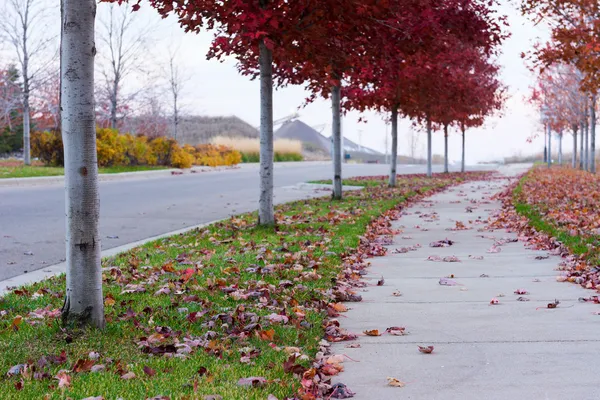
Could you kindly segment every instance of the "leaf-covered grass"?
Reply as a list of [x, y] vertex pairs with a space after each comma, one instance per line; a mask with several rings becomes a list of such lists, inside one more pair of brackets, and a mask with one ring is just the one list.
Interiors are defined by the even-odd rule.
[[[385, 175], [379, 176], [357, 177], [342, 179], [342, 184], [345, 186], [352, 186], [371, 187], [375, 188], [388, 186], [389, 180], [389, 176]], [[423, 179], [427, 178], [425, 174], [414, 174], [410, 175], [397, 175], [397, 187], [407, 184], [407, 179], [414, 178]], [[318, 180], [316, 181], [310, 181], [307, 183], [322, 184], [332, 185], [332, 180]], [[457, 179], [457, 182], [461, 182], [463, 178], [459, 176], [455, 175], [453, 179]], [[440, 174], [436, 174], [433, 176], [439, 177], [444, 176]]]
[[[51, 167], [39, 165], [25, 166], [21, 164], [17, 165], [0, 162], [0, 179], [5, 178], [18, 178], [33, 177], [56, 176], [60, 176], [64, 175], [64, 168], [60, 167]], [[111, 174], [127, 172], [135, 172], [153, 170], [158, 170], [168, 168], [161, 166], [117, 166], [113, 167], [105, 167], [99, 168], [99, 173], [104, 174]]]
[[[107, 399], [141, 399], [167, 395], [172, 399], [195, 399], [216, 393], [226, 399], [266, 399], [270, 393], [281, 399], [296, 394], [301, 385], [298, 378], [284, 371], [284, 363], [292, 353], [298, 353], [296, 363], [308, 368], [324, 336], [323, 324], [327, 317], [327, 305], [335, 300], [332, 292], [344, 258], [354, 253], [371, 222], [416, 194], [427, 194], [469, 178], [483, 178], [485, 174], [470, 173], [444, 175], [429, 180], [420, 176], [400, 176], [397, 188], [366, 184], [370, 179], [360, 179], [367, 186], [362, 190], [346, 194], [345, 200], [332, 202], [325, 198], [294, 202], [277, 207], [277, 229], [268, 229], [255, 226], [256, 214], [247, 214], [181, 235], [159, 240], [102, 262], [107, 325], [105, 331], [62, 329], [58, 317], [64, 294], [65, 277], [61, 276], [14, 291], [0, 300], [0, 372], [5, 376], [0, 382], [0, 399], [52, 399], [102, 396]], [[240, 378], [263, 377], [267, 382], [263, 387], [243, 387], [237, 384]], [[6, 377], [6, 371], [22, 363], [15, 375]], [[98, 372], [89, 372], [92, 367], [105, 368]]]
[[513, 191], [513, 203], [517, 213], [527, 218], [529, 225], [538, 231], [555, 238], [565, 245], [572, 253], [580, 256], [589, 261], [596, 263], [600, 260], [600, 238], [598, 231], [600, 220], [600, 212], [595, 204], [600, 197], [600, 179], [596, 176], [582, 171], [565, 168], [558, 168], [548, 169], [544, 167], [536, 167], [526, 174], [520, 181]]

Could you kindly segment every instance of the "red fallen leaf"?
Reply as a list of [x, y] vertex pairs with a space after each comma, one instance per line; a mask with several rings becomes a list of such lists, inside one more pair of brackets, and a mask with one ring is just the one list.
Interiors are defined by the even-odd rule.
[[71, 384], [71, 376], [70, 376], [63, 370], [62, 370], [54, 377], [59, 380], [58, 381], [58, 387], [61, 388], [65, 388], [70, 386]]
[[197, 372], [200, 377], [201, 375], [201, 377], [207, 374], [208, 372], [207, 368], [203, 366], [201, 366], [198, 370]]
[[93, 360], [78, 359], [71, 369], [73, 371], [72, 372], [76, 373], [89, 372], [96, 362]]
[[343, 371], [343, 366], [339, 365], [329, 364], [325, 364], [320, 370], [322, 373], [328, 376], [333, 376], [337, 375], [341, 372]]
[[267, 381], [266, 378], [262, 377], [250, 377], [246, 378], [241, 378], [238, 380], [237, 385], [242, 386], [261, 387], [265, 385]]
[[303, 375], [305, 371], [306, 373], [307, 368], [303, 367], [302, 365], [296, 364], [297, 357], [293, 354], [289, 359], [285, 361], [283, 365], [284, 369], [284, 372], [299, 375]]
[[490, 302], [490, 305], [497, 305], [499, 304], [499, 300], [496, 298], [492, 298]]
[[151, 368], [147, 366], [144, 366], [143, 368], [143, 372], [147, 375], [151, 377], [155, 376], [156, 375], [156, 371]]
[[368, 336], [381, 336], [379, 330], [375, 329], [373, 330], [367, 330], [363, 331], [364, 334]]
[[196, 271], [192, 268], [188, 268], [182, 272], [181, 276], [183, 281], [186, 282], [190, 280], [195, 274]]
[[527, 295], [530, 293], [525, 289], [518, 289], [514, 291], [514, 294], [523, 295]]
[[17, 382], [16, 382], [14, 386], [15, 386], [15, 389], [19, 391], [23, 389], [24, 383], [24, 382], [25, 381], [21, 380]]
[[418, 349], [421, 353], [428, 354], [432, 353], [434, 349], [434, 346], [418, 346]]
[[386, 331], [387, 333], [394, 336], [401, 336], [406, 335], [406, 328], [404, 327], [390, 327], [386, 329]]
[[377, 286], [383, 286], [385, 282], [383, 275], [380, 280], [377, 282]]
[[60, 355], [56, 356], [52, 355], [46, 357], [46, 360], [51, 363], [59, 365], [65, 363], [67, 359], [66, 353], [63, 349], [63, 351], [61, 351]]

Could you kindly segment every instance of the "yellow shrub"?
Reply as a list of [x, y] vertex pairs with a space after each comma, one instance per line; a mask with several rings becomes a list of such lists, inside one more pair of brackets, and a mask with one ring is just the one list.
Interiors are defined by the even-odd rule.
[[134, 136], [130, 134], [121, 135], [125, 145], [125, 155], [129, 160], [129, 165], [156, 165], [157, 161], [157, 157], [153, 153], [148, 141], [148, 137], [140, 135]]
[[45, 164], [51, 166], [62, 166], [64, 163], [64, 152], [61, 134], [55, 131], [49, 132], [31, 132], [31, 152], [32, 156], [40, 159]]
[[106, 128], [98, 128], [97, 131], [96, 140], [98, 160], [98, 165], [102, 167], [106, 166], [129, 165], [129, 160], [126, 156], [125, 151], [126, 147], [123, 139], [118, 133], [118, 131]]
[[193, 155], [187, 152], [178, 146], [172, 148], [171, 156], [170, 165], [176, 168], [191, 168], [195, 160]]
[[[217, 166], [238, 164], [242, 158], [240, 153], [226, 146], [207, 144], [194, 147], [186, 144], [182, 148], [173, 138], [159, 137], [150, 140], [144, 135], [119, 134], [117, 130], [98, 128], [96, 139], [98, 162], [98, 166], [156, 165], [171, 166], [177, 168], [189, 168], [193, 165]], [[32, 149], [32, 154], [48, 165], [63, 165], [64, 161], [62, 141], [60, 133], [54, 132], [34, 132], [31, 139]]]

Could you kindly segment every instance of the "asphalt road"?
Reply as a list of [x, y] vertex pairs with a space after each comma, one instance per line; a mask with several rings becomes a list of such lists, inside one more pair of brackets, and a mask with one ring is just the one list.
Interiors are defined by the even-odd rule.
[[[254, 165], [248, 165], [239, 169], [150, 178], [130, 178], [125, 181], [100, 182], [101, 207], [100, 236], [104, 250], [187, 227], [223, 218], [244, 212], [256, 210], [258, 199], [258, 168]], [[64, 261], [65, 247], [64, 189], [61, 183], [42, 186], [28, 187], [0, 187], [0, 281]], [[331, 168], [329, 164], [321, 163], [276, 164], [275, 175], [275, 199], [278, 203], [324, 194], [311, 190], [301, 190], [290, 187], [310, 180], [331, 178]], [[388, 165], [346, 164], [344, 168], [343, 177], [387, 174]], [[398, 173], [424, 173], [424, 166], [399, 166]], [[494, 166], [479, 167], [475, 169], [494, 169]]]

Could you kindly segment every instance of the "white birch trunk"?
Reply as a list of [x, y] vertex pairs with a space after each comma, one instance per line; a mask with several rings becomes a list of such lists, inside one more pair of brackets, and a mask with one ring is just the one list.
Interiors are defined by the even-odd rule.
[[272, 52], [262, 40], [259, 46], [260, 78], [261, 92], [260, 90], [261, 100], [260, 149], [260, 187], [259, 210], [259, 225], [271, 225], [275, 224], [273, 200], [274, 164], [273, 131], [273, 85], [272, 62]]
[[590, 112], [590, 126], [591, 124], [590, 133], [590, 152], [589, 156], [590, 162], [590, 172], [594, 173], [596, 172], [595, 151], [595, 143], [596, 121], [596, 113], [595, 109], [596, 103], [596, 95], [594, 94], [591, 99]]
[[62, 132], [64, 147], [66, 211], [66, 251], [67, 255], [66, 296], [62, 312], [63, 324], [90, 325], [97, 328], [103, 328], [105, 324], [102, 289], [102, 278], [100, 258], [101, 244], [98, 231], [99, 207], [98, 174], [96, 144], [94, 96], [94, 57], [96, 53], [94, 34], [96, 6], [95, 0], [62, 0], [61, 5], [62, 22], [61, 67], [61, 104]]
[[462, 149], [461, 168], [461, 172], [465, 173], [465, 158], [466, 154], [465, 147], [465, 129], [463, 125], [462, 130]]
[[332, 196], [334, 200], [338, 200], [342, 199], [342, 148], [341, 125], [341, 87], [340, 85], [332, 87], [332, 117], [333, 161], [333, 194]]
[[31, 131], [31, 126], [29, 94], [29, 90], [24, 94], [23, 111], [23, 156], [25, 165], [31, 165], [30, 135]]
[[577, 133], [578, 135], [577, 125], [573, 125], [572, 127], [573, 133], [573, 146], [572, 163], [572, 167], [573, 169], [577, 168], [577, 150], [578, 152], [577, 143]]
[[547, 158], [547, 164], [548, 168], [550, 168], [552, 164], [552, 150], [551, 146], [552, 142], [552, 133], [550, 125], [548, 125], [547, 130], [547, 138], [548, 144], [547, 149], [548, 147]]
[[430, 120], [428, 120], [427, 123], [427, 175], [428, 177], [432, 177], [432, 125]]
[[562, 165], [562, 149], [563, 133], [560, 133], [559, 136], [559, 141], [558, 158], [558, 163], [561, 167]]
[[448, 126], [444, 124], [444, 173], [448, 173], [449, 171], [448, 147]]
[[111, 92], [111, 101], [110, 99], [111, 105], [111, 115], [110, 119], [111, 125], [111, 129], [117, 129], [117, 122], [118, 124], [117, 118], [118, 96], [118, 89], [119, 81], [118, 83], [119, 78], [115, 75], [115, 81], [113, 82], [113, 86]]
[[391, 157], [390, 168], [389, 187], [396, 187], [397, 177], [397, 167], [398, 135], [398, 110], [396, 106], [391, 112], [391, 130], [392, 140]]
[[584, 163], [584, 167], [586, 171], [589, 171], [589, 159], [590, 155], [589, 150], [589, 125], [588, 116], [586, 112], [585, 133], [585, 138]]
[[582, 120], [580, 123], [580, 143], [579, 164], [579, 168], [584, 171], [584, 151], [585, 131], [585, 124]]

